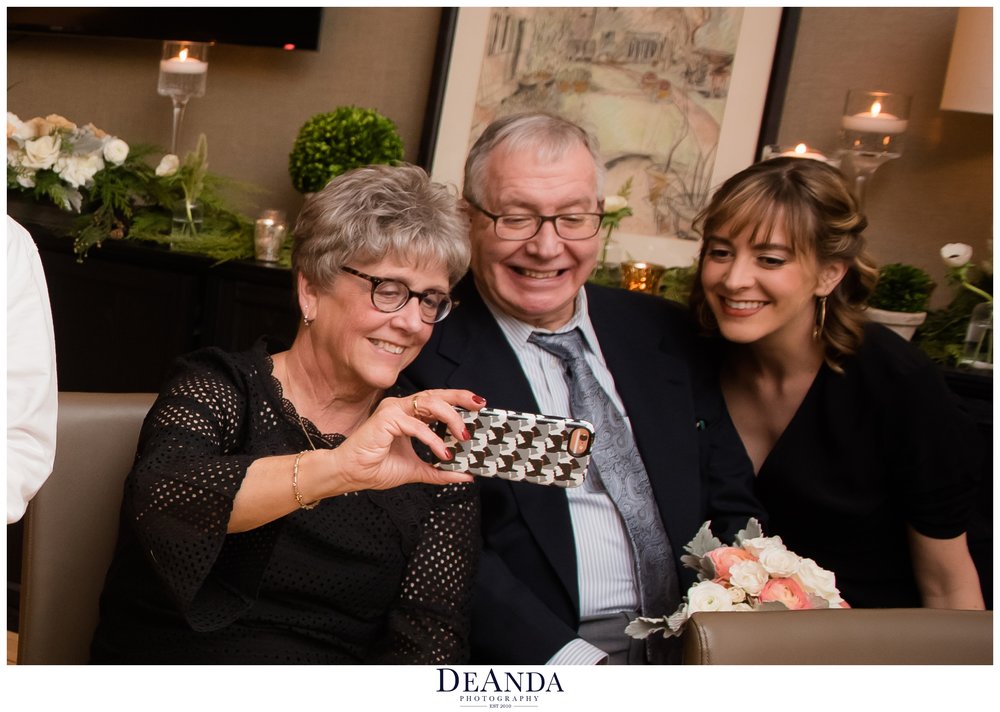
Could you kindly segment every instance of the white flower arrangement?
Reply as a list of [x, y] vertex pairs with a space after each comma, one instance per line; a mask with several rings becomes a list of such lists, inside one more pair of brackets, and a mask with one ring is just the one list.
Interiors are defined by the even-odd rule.
[[764, 537], [759, 522], [751, 517], [745, 529], [738, 532], [732, 546], [726, 546], [710, 532], [710, 522], [705, 522], [691, 542], [684, 548], [687, 553], [680, 558], [686, 566], [698, 572], [698, 581], [689, 588], [685, 600], [673, 614], [659, 618], [639, 617], [627, 626], [626, 633], [635, 638], [643, 639], [656, 632], [668, 637], [681, 635], [688, 619], [693, 613], [705, 611], [725, 611], [792, 610], [848, 607], [836, 586], [834, 574], [818, 566], [812, 559], [804, 558], [789, 550], [778, 536]]
[[[200, 135], [196, 149], [182, 157], [163, 153], [152, 145], [132, 145], [90, 124], [81, 127], [56, 113], [23, 121], [15, 114], [7, 113], [7, 192], [19, 193], [35, 203], [53, 203], [62, 210], [80, 213], [65, 233], [74, 240], [74, 250], [81, 261], [90, 249], [108, 239], [133, 239], [168, 245], [173, 249], [207, 255], [219, 261], [253, 257], [253, 220], [229, 206], [220, 188], [243, 194], [242, 201], [258, 189], [208, 172], [206, 136]], [[154, 168], [152, 157], [162, 156]]]
[[80, 189], [92, 187], [95, 174], [109, 166], [121, 166], [129, 156], [130, 148], [126, 142], [90, 124], [80, 127], [60, 115], [52, 114], [23, 121], [15, 114], [7, 112], [7, 147], [8, 187], [25, 189], [41, 187], [49, 198], [64, 210], [79, 212], [84, 199]]

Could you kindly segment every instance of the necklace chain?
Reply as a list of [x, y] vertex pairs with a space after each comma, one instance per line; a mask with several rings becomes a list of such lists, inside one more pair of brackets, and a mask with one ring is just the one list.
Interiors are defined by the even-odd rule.
[[288, 365], [288, 359], [286, 355], [283, 365], [288, 385], [289, 395], [289, 399], [298, 421], [299, 426], [306, 438], [310, 448], [315, 451], [317, 449], [305, 426], [304, 419], [300, 413], [292, 400], [294, 396], [292, 386], [291, 374]]
[[[317, 450], [315, 445], [305, 426], [304, 418], [299, 414], [297, 409], [289, 397], [289, 401], [295, 411], [300, 428], [305, 436], [310, 447], [313, 451]], [[287, 364], [287, 360], [285, 361], [284, 368], [288, 384], [289, 396], [293, 396], [292, 392], [292, 386], [290, 373]], [[357, 496], [359, 492], [348, 492], [349, 495]], [[321, 437], [321, 439], [326, 445], [326, 441]]]
[[300, 427], [305, 436], [312, 451], [317, 449], [312, 440], [304, 424], [302, 416], [296, 413]]
[[[294, 396], [292, 392], [292, 384], [290, 370], [288, 367], [288, 359], [286, 355], [283, 365], [289, 392], [289, 401], [292, 405], [299, 423], [301, 429], [306, 438], [311, 449], [315, 450], [317, 449], [305, 426], [305, 420], [301, 414], [299, 414], [298, 409], [292, 400]], [[320, 436], [321, 441], [326, 445], [326, 440]], [[369, 405], [369, 416], [371, 412], [371, 402]], [[372, 402], [373, 404], [377, 396], [373, 396]], [[364, 421], [365, 415], [359, 423]]]

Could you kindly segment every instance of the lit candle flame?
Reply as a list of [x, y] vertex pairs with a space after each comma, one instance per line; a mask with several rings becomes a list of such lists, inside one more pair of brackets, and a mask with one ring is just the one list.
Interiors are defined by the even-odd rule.
[[794, 152], [798, 154], [805, 154], [807, 151], [807, 146], [803, 143], [799, 143], [794, 148]]
[[179, 60], [183, 62], [187, 60], [189, 50], [187, 49], [189, 48], [185, 48], [179, 51]]
[[877, 117], [881, 112], [882, 107], [880, 102], [876, 101], [872, 104], [870, 113], [873, 117]]

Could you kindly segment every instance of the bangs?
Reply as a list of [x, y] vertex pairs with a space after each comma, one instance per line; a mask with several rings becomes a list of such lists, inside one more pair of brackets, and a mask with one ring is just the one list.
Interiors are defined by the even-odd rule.
[[818, 226], [817, 218], [798, 194], [794, 194], [784, 185], [762, 185], [751, 182], [719, 201], [717, 205], [710, 206], [704, 224], [704, 237], [711, 237], [726, 228], [730, 238], [747, 233], [750, 245], [766, 245], [771, 243], [776, 232], [783, 234], [793, 254], [809, 254], [815, 252]]

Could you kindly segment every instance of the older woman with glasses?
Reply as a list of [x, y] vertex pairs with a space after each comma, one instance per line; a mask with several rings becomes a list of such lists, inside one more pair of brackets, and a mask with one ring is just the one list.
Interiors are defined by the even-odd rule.
[[247, 352], [231, 354], [212, 348], [181, 358], [143, 425], [134, 467], [126, 483], [119, 547], [108, 575], [91, 655], [96, 663], [455, 663], [466, 659], [471, 579], [477, 551], [478, 507], [469, 476], [438, 470], [416, 456], [414, 439], [446, 461], [452, 455], [427, 424], [440, 420], [461, 440], [470, 437], [453, 406], [477, 411], [486, 401], [467, 390], [436, 390], [404, 395], [393, 388], [399, 375], [454, 306], [448, 291], [469, 267], [469, 246], [457, 199], [414, 166], [371, 166], [342, 175], [306, 201], [295, 229], [293, 272], [302, 321], [292, 347], [283, 351], [264, 338]]

